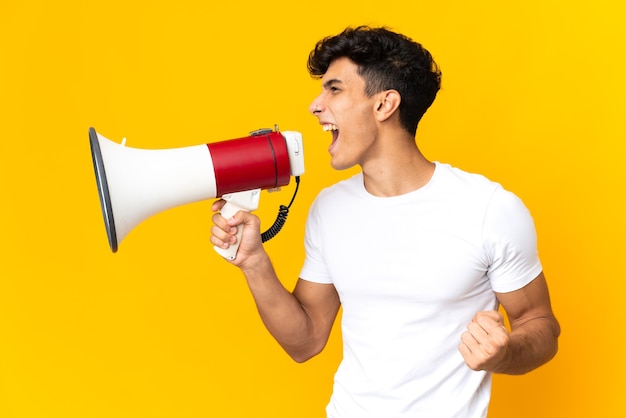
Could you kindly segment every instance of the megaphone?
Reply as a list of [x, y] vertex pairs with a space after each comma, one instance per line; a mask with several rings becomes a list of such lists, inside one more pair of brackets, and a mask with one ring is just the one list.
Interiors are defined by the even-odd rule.
[[[251, 211], [258, 209], [260, 190], [276, 189], [289, 184], [292, 175], [299, 186], [299, 177], [304, 171], [302, 135], [294, 131], [280, 132], [277, 127], [273, 129], [262, 129], [252, 132], [246, 137], [173, 149], [140, 149], [126, 146], [125, 139], [119, 144], [101, 135], [93, 128], [89, 129], [90, 146], [101, 206], [111, 252], [116, 252], [120, 243], [135, 226], [157, 213], [179, 205], [220, 197], [227, 201], [220, 213], [225, 217], [230, 217], [240, 210]], [[214, 247], [220, 255], [231, 260], [235, 258], [241, 236], [240, 225], [237, 243], [226, 249]], [[282, 216], [284, 224], [285, 212]]]

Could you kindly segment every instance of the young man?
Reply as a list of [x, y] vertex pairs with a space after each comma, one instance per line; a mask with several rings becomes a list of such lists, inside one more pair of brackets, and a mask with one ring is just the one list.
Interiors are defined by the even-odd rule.
[[[259, 217], [241, 211], [229, 220], [214, 214], [211, 242], [225, 248], [235, 242], [236, 225], [243, 224], [244, 230], [236, 259], [232, 261], [244, 274], [265, 325], [288, 354], [301, 363], [323, 350], [341, 304], [344, 356], [335, 377], [334, 391], [327, 409], [327, 417], [486, 417], [490, 394], [491, 373], [523, 374], [547, 362], [556, 354], [559, 325], [552, 312], [548, 290], [537, 253], [534, 222], [519, 198], [484, 177], [425, 159], [414, 141], [418, 122], [434, 100], [440, 85], [441, 73], [427, 50], [407, 37], [382, 28], [357, 27], [320, 41], [310, 55], [308, 65], [311, 75], [322, 80], [322, 91], [309, 108], [332, 138], [329, 151], [333, 168], [340, 170], [359, 165], [362, 172], [322, 191], [310, 209], [305, 239], [306, 259], [294, 291], [290, 293], [282, 286], [261, 243]], [[510, 331], [497, 309], [499, 303], [508, 315]], [[219, 200], [212, 208], [217, 212], [223, 203]]]

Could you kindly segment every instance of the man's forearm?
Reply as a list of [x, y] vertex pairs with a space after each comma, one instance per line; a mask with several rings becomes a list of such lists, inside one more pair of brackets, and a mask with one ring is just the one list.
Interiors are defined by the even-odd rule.
[[558, 337], [560, 333], [560, 328], [558, 323], [554, 317], [535, 318], [523, 324], [512, 326], [509, 345], [507, 346], [506, 353], [503, 359], [492, 372], [498, 373], [516, 375], [527, 373], [547, 362], [554, 357], [558, 349]]
[[249, 263], [250, 267], [242, 268], [262, 321], [270, 333], [292, 358], [297, 361], [304, 361], [319, 352], [313, 333], [313, 328], [309, 317], [296, 297], [284, 287], [278, 278], [267, 254], [263, 253], [253, 263]]

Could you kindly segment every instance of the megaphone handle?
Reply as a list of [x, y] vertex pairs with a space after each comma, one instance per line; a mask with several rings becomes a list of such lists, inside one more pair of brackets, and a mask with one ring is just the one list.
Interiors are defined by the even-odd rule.
[[[246, 191], [233, 193], [222, 196], [222, 197], [226, 202], [220, 211], [220, 213], [223, 217], [228, 218], [234, 216], [237, 212], [242, 210], [249, 212], [257, 209], [260, 195], [260, 189]], [[215, 251], [223, 257], [229, 260], [234, 260], [236, 256], [241, 240], [243, 231], [243, 225], [238, 225], [236, 234], [237, 240], [235, 244], [232, 244], [226, 249], [214, 246]]]
[[237, 240], [236, 244], [232, 244], [226, 249], [214, 246], [215, 251], [224, 258], [228, 260], [234, 260], [235, 258], [240, 244], [243, 231], [243, 226], [238, 224], [237, 229], [238, 229], [236, 234]]

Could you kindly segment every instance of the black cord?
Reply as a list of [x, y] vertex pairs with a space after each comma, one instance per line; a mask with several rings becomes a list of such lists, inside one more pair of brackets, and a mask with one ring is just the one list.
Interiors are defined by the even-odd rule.
[[288, 206], [282, 205], [280, 206], [278, 214], [275, 220], [273, 225], [266, 231], [261, 234], [262, 242], [264, 243], [268, 241], [277, 235], [283, 227], [286, 222], [290, 207], [291, 207], [294, 201], [299, 188], [300, 182], [300, 177], [296, 175], [295, 179], [296, 183], [296, 187], [294, 193], [290, 202]]

